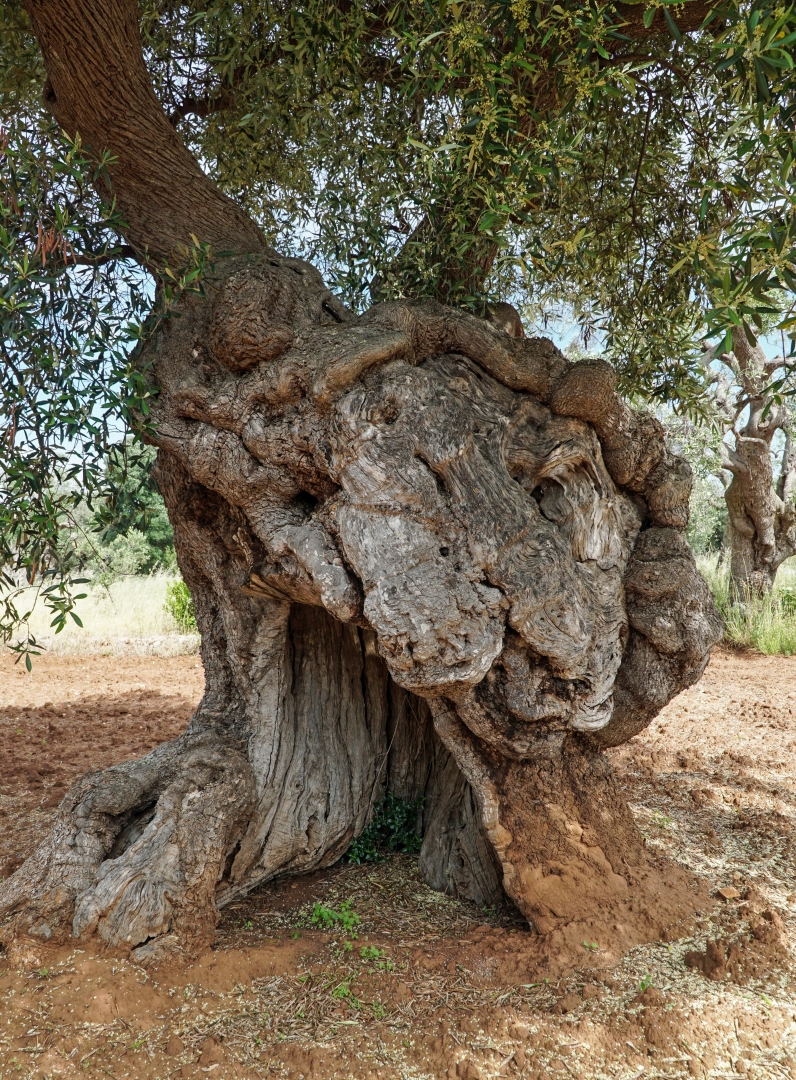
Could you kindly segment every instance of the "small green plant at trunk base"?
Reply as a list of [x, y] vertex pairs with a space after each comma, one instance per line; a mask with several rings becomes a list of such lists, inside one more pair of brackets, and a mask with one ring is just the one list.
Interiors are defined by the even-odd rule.
[[422, 845], [422, 838], [417, 831], [418, 817], [423, 805], [423, 798], [410, 802], [404, 800], [392, 793], [388, 793], [384, 800], [375, 807], [372, 819], [363, 832], [352, 843], [347, 854], [349, 862], [358, 864], [378, 861], [384, 857], [384, 852], [418, 853]]
[[360, 924], [360, 916], [352, 910], [350, 901], [342, 901], [339, 912], [327, 907], [316, 901], [311, 918], [312, 923], [324, 929], [331, 929], [338, 926], [347, 934], [352, 934], [354, 928]]

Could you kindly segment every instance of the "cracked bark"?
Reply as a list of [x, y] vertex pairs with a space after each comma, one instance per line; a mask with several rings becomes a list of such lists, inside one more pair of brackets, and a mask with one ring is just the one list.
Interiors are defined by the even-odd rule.
[[[152, 961], [169, 949], [198, 950], [211, 940], [218, 907], [276, 875], [308, 871], [338, 860], [385, 790], [425, 799], [421, 871], [433, 886], [485, 904], [505, 891], [542, 933], [624, 895], [630, 871], [644, 864], [643, 846], [602, 750], [632, 737], [676, 693], [699, 677], [722, 626], [684, 539], [691, 474], [666, 448], [659, 423], [630, 409], [616, 396], [612, 369], [602, 362], [569, 363], [548, 340], [514, 337], [495, 324], [431, 303], [380, 304], [358, 319], [340, 307], [311, 265], [273, 253], [239, 232], [246, 254], [218, 259], [201, 296], [189, 293], [140, 355], [160, 388], [153, 414], [159, 483], [173, 524], [180, 568], [195, 598], [207, 692], [183, 737], [138, 761], [86, 776], [66, 795], [49, 838], [0, 889], [4, 941], [92, 936]], [[58, 22], [86, 16], [86, 0], [29, 1], [59, 102], [64, 64], [48, 54]], [[155, 189], [147, 217], [132, 227], [137, 245], [162, 251], [192, 227], [192, 209], [170, 218], [166, 242], [146, 230], [166, 212]], [[130, 4], [92, 3], [94, 45], [84, 53], [72, 36], [71, 79], [102, 54], [101, 35]], [[214, 197], [210, 213], [218, 235], [233, 235], [239, 213]]]

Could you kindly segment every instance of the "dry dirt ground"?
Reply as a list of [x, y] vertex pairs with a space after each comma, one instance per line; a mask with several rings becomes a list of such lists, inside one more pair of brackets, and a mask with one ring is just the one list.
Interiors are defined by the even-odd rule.
[[[605, 925], [599, 934], [553, 947], [528, 930], [513, 910], [482, 911], [428, 890], [418, 879], [414, 859], [402, 855], [368, 866], [341, 865], [303, 879], [271, 884], [223, 913], [215, 948], [191, 966], [147, 971], [126, 959], [76, 948], [29, 954], [13, 963], [0, 952], [0, 1077], [274, 1078], [289, 1080], [519, 1077], [540, 1080], [769, 1077], [796, 1080], [796, 981], [792, 962], [796, 935], [796, 779], [796, 659], [771, 658], [717, 651], [702, 682], [675, 701], [649, 730], [612, 754], [653, 859], [674, 860], [691, 875], [694, 917], [671, 926], [656, 905], [628, 897], [638, 923], [648, 925], [647, 943], [623, 950], [620, 924]], [[0, 659], [0, 876], [11, 872], [42, 836], [66, 787], [84, 770], [140, 754], [182, 729], [202, 689], [198, 658], [51, 658], [41, 658], [28, 676], [8, 658]], [[320, 928], [311, 921], [316, 900], [338, 913], [347, 901], [360, 924]]]

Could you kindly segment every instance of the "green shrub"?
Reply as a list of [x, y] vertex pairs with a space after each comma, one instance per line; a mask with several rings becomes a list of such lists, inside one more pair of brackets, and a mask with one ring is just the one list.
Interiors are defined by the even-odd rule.
[[183, 632], [187, 633], [197, 631], [197, 626], [193, 599], [187, 586], [184, 581], [178, 580], [170, 583], [167, 587], [164, 608], [173, 618]]
[[372, 819], [360, 836], [355, 839], [348, 850], [348, 861], [356, 864], [379, 861], [384, 855], [385, 851], [416, 854], [422, 846], [422, 839], [417, 830], [418, 819], [423, 803], [422, 798], [412, 802], [405, 801], [392, 793], [388, 793], [385, 799], [375, 807]]
[[93, 571], [93, 580], [99, 584], [107, 586], [123, 577], [138, 575], [146, 571], [150, 560], [150, 547], [146, 536], [138, 530], [130, 529], [128, 533], [116, 536], [113, 540], [99, 548], [88, 563], [89, 568]]
[[690, 501], [689, 522], [687, 530], [687, 537], [692, 550], [697, 554], [717, 552], [721, 549], [727, 518], [726, 504], [720, 483], [715, 476], [704, 476], [695, 471]]
[[128, 442], [112, 451], [108, 464], [108, 478], [115, 489], [112, 494], [90, 507], [86, 501], [81, 502], [62, 523], [57, 547], [65, 569], [85, 571], [99, 584], [105, 587], [125, 577], [163, 571], [176, 572], [176, 558], [173, 542], [173, 534], [162, 498], [151, 475], [155, 454], [154, 448], [136, 446]]

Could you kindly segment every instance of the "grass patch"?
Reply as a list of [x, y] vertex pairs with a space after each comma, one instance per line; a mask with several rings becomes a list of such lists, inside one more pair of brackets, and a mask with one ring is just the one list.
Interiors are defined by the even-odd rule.
[[755, 649], [766, 655], [796, 655], [796, 560], [789, 560], [780, 568], [772, 593], [765, 597], [750, 597], [742, 602], [735, 602], [732, 597], [728, 562], [719, 562], [719, 554], [697, 556], [698, 566], [709, 585], [725, 622], [725, 641], [734, 645]]
[[84, 625], [82, 629], [69, 621], [62, 632], [56, 636], [50, 624], [51, 616], [42, 603], [37, 604], [29, 623], [31, 631], [50, 654], [85, 654], [126, 651], [125, 647], [154, 639], [173, 639], [178, 652], [195, 652], [198, 636], [195, 643], [178, 640], [186, 636], [186, 630], [165, 607], [169, 588], [174, 582], [173, 576], [165, 573], [156, 573], [151, 575], [124, 577], [106, 586], [94, 584], [85, 587], [87, 597], [77, 603], [76, 612]]

